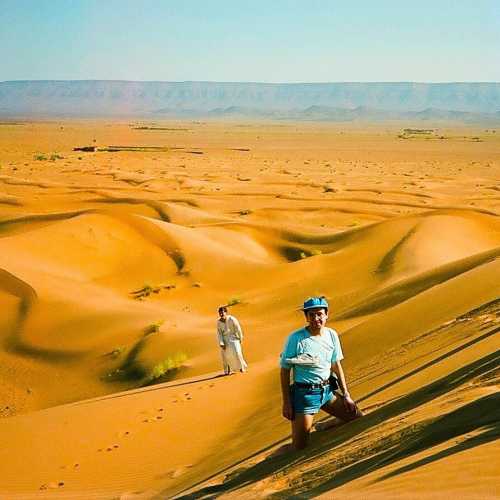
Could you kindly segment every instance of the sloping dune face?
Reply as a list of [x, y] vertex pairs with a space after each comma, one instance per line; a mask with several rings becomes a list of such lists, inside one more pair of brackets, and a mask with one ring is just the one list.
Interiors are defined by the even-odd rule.
[[[439, 497], [498, 498], [498, 347], [500, 272], [500, 133], [490, 130], [440, 130], [438, 136], [401, 139], [390, 124], [367, 130], [303, 124], [183, 123], [0, 123], [0, 489], [0, 496], [8, 498], [167, 498], [175, 496], [190, 498], [244, 498], [337, 495], [347, 498]], [[305, 297], [322, 294], [331, 301], [330, 324], [339, 331], [346, 357], [344, 366], [351, 390], [367, 415], [358, 422], [312, 435], [310, 448], [300, 455], [275, 453], [289, 439], [289, 425], [281, 416], [278, 357], [287, 334], [305, 324], [299, 308]], [[243, 325], [248, 373], [223, 378], [215, 332], [218, 306], [227, 304]], [[74, 152], [74, 146], [97, 145], [95, 152]]]

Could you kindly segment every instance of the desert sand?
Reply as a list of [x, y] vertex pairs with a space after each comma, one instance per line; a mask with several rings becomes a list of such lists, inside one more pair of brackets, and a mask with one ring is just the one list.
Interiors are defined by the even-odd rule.
[[[442, 126], [437, 133], [401, 137], [401, 124], [355, 126], [301, 123], [117, 122], [97, 121], [0, 122], [0, 498], [59, 498], [78, 499], [319, 497], [324, 498], [500, 498], [499, 460], [500, 170], [500, 131]], [[343, 364], [352, 394], [366, 413], [365, 418], [332, 430], [312, 433], [310, 448], [301, 453], [278, 453], [289, 441], [289, 424], [281, 416], [278, 359], [286, 335], [304, 324], [299, 307], [305, 297], [324, 293], [332, 305], [329, 324], [339, 331], [346, 358]], [[216, 308], [227, 303], [243, 325], [249, 373], [223, 377], [215, 332]], [[96, 152], [72, 151], [80, 146], [96, 146]]]

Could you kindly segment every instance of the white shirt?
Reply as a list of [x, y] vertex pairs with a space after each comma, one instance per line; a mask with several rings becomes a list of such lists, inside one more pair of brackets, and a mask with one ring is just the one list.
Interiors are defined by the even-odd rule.
[[243, 339], [243, 335], [241, 327], [237, 319], [233, 316], [227, 315], [225, 321], [217, 320], [217, 333], [219, 344], [220, 346], [226, 345], [227, 342], [236, 340], [240, 341]]

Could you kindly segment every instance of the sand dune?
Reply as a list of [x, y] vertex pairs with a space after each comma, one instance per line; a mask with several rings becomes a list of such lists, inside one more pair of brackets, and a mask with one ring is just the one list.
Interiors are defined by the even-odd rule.
[[[0, 131], [0, 308], [0, 496], [7, 498], [214, 498], [281, 498], [297, 495], [352, 498], [429, 498], [455, 495], [461, 498], [494, 498], [500, 495], [496, 474], [498, 447], [498, 349], [500, 261], [500, 204], [494, 193], [500, 178], [500, 139], [490, 133], [480, 144], [461, 140], [482, 131], [447, 131], [448, 142], [399, 141], [393, 128], [341, 130], [338, 126], [189, 123], [190, 134], [178, 134], [170, 123], [151, 134], [125, 123], [53, 122]], [[277, 361], [286, 334], [304, 323], [298, 308], [305, 296], [325, 294], [332, 304], [331, 321], [341, 334], [350, 387], [368, 416], [336, 430], [314, 433], [311, 448], [302, 454], [276, 454], [289, 437], [288, 423], [281, 417]], [[214, 328], [216, 307], [229, 303], [245, 328], [244, 352], [250, 366], [248, 374], [222, 378]], [[73, 152], [73, 147], [95, 140], [101, 145], [124, 144], [124, 151]]]

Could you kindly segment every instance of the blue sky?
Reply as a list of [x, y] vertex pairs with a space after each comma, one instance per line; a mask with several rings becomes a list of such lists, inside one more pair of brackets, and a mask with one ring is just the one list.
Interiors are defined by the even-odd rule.
[[285, 82], [369, 81], [500, 81], [500, 0], [375, 0], [369, 1], [321, 0], [251, 0], [0, 0], [0, 81], [30, 79], [106, 79], [183, 81], [187, 80]]

